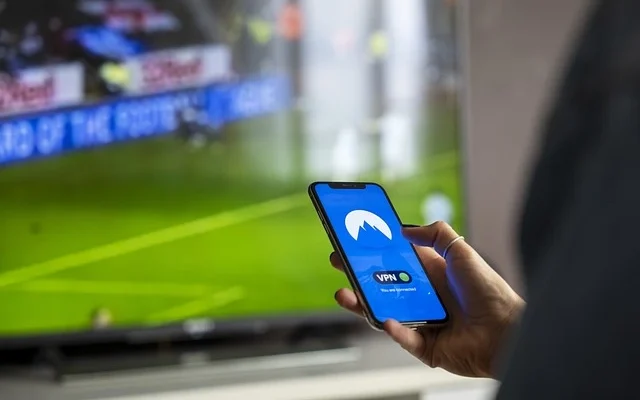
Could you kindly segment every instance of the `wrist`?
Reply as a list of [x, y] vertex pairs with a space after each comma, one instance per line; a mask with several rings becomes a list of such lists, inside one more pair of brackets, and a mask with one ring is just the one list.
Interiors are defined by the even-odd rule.
[[505, 355], [508, 346], [507, 345], [514, 331], [515, 331], [526, 306], [526, 302], [514, 292], [514, 298], [510, 301], [510, 305], [504, 316], [496, 327], [492, 341], [490, 356], [488, 367], [484, 372], [485, 373], [483, 377], [497, 379], [501, 373], [503, 367]]

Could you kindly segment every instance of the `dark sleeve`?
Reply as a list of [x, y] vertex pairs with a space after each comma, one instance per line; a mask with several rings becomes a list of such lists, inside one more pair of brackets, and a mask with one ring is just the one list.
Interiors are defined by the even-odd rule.
[[528, 304], [503, 375], [498, 399], [622, 399], [638, 397], [638, 375], [640, 360], [640, 288], [640, 1], [606, 0], [597, 8], [583, 35], [549, 121], [537, 168], [533, 178], [521, 228], [521, 246], [528, 282]]

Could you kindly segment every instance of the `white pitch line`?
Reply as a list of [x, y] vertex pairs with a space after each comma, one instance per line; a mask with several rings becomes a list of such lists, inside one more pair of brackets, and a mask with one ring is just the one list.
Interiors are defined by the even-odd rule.
[[304, 205], [307, 200], [306, 195], [297, 194], [217, 214], [190, 222], [104, 245], [64, 256], [47, 261], [26, 266], [0, 274], [0, 288], [29, 281], [38, 278], [74, 268], [128, 254], [152, 247], [168, 243], [257, 219], [288, 211]]

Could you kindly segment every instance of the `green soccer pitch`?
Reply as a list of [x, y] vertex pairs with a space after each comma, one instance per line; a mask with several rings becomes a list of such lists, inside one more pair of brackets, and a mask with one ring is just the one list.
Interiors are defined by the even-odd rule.
[[[253, 177], [234, 142], [195, 150], [173, 137], [161, 137], [0, 168], [0, 321], [0, 336], [79, 331], [90, 329], [96, 309], [109, 309], [114, 326], [154, 326], [196, 317], [230, 318], [263, 315], [300, 315], [315, 311], [334, 311], [333, 290], [348, 284], [345, 278], [327, 264], [331, 247], [306, 196], [306, 180], [299, 178], [282, 183]], [[420, 204], [430, 190], [442, 190], [453, 199], [456, 210], [455, 224], [459, 229], [464, 225], [454, 112], [437, 111], [423, 129], [430, 139], [422, 173], [408, 180], [385, 185], [400, 214], [405, 222], [421, 222]], [[274, 116], [235, 124], [228, 133], [233, 137], [256, 131], [265, 131]]]

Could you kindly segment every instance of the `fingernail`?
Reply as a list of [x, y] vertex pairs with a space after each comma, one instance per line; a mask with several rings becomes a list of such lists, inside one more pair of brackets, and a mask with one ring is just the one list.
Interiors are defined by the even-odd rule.
[[405, 228], [416, 228], [420, 227], [420, 225], [410, 224], [403, 224], [402, 227]]

